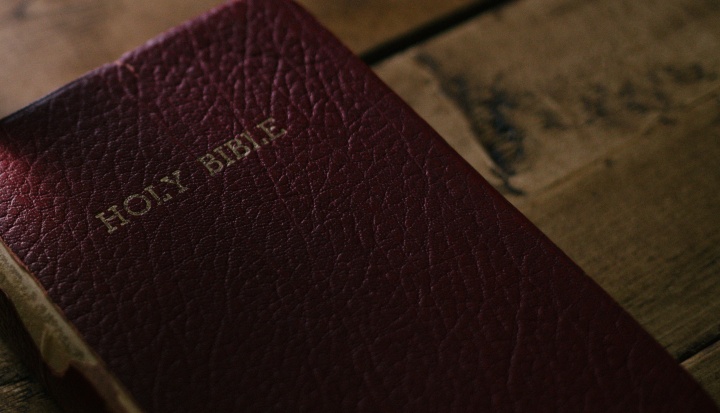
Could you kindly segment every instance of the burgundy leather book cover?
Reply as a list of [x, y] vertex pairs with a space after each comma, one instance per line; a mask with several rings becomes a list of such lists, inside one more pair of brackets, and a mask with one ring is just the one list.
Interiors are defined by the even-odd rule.
[[57, 313], [73, 327], [31, 327], [3, 295], [3, 333], [18, 336], [17, 345], [69, 411], [219, 412], [284, 411], [702, 412], [717, 412], [712, 402], [666, 352], [574, 264], [492, 188], [424, 122], [334, 38], [295, 4], [284, 1], [250, 0], [228, 4], [170, 32], [0, 122], [0, 236], [5, 244], [5, 271], [42, 293], [31, 296], [54, 303], [39, 312]]

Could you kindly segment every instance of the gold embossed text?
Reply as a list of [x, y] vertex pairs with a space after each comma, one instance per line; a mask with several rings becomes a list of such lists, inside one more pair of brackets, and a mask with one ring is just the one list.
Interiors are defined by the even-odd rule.
[[183, 185], [181, 181], [181, 174], [180, 170], [176, 170], [170, 175], [163, 177], [157, 182], [144, 188], [141, 192], [133, 194], [125, 198], [120, 205], [113, 205], [106, 210], [95, 215], [95, 218], [102, 222], [110, 235], [119, 229], [119, 227], [127, 225], [133, 218], [142, 216], [150, 212], [155, 206], [159, 206], [172, 200], [179, 194], [186, 192], [189, 188]]
[[233, 138], [212, 149], [211, 151], [200, 157], [197, 160], [205, 169], [210, 176], [214, 176], [246, 157], [253, 151], [257, 150], [274, 140], [287, 134], [286, 129], [281, 128], [275, 124], [275, 120], [271, 117], [256, 125], [253, 131], [244, 131]]

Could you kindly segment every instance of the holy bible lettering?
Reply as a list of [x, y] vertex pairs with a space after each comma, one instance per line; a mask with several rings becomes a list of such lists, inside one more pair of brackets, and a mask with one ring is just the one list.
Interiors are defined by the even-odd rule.
[[[109, 235], [115, 232], [121, 227], [130, 223], [133, 217], [139, 217], [149, 213], [152, 209], [174, 199], [174, 197], [185, 192], [189, 189], [181, 183], [181, 170], [176, 170], [171, 175], [161, 178], [158, 183], [145, 187], [141, 192], [133, 194], [125, 198], [121, 205], [111, 205], [106, 211], [98, 213], [94, 216], [103, 224]], [[244, 131], [237, 136], [212, 149], [213, 150], [197, 159], [211, 177], [215, 176], [226, 168], [245, 158], [252, 152], [287, 134], [287, 130], [276, 125], [275, 119], [269, 117], [255, 125], [255, 135], [248, 131]]]

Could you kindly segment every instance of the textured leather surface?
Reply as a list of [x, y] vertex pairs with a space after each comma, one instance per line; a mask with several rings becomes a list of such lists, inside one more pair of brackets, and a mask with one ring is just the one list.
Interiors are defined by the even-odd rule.
[[[406, 411], [639, 412], [716, 411], [711, 402], [674, 360], [597, 286], [478, 175], [368, 69], [293, 3], [250, 0], [230, 4], [171, 32], [114, 63], [101, 68], [0, 123], [0, 235], [35, 274], [55, 302], [148, 412], [333, 411]], [[247, 131], [259, 140], [264, 132], [255, 126], [270, 117], [288, 132], [213, 175], [198, 159], [228, 141]], [[112, 232], [95, 216], [151, 185], [173, 196], [160, 205], [147, 194], [152, 210]], [[161, 180], [179, 170], [184, 192]], [[129, 203], [136, 212], [146, 207], [138, 196]]]

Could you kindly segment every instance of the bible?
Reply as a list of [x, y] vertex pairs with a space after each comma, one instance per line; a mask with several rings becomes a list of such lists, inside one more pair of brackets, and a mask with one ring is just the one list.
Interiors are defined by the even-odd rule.
[[548, 239], [501, 196], [359, 60], [296, 4], [283, 0], [237, 0], [168, 32], [0, 122], [0, 328], [64, 408], [74, 412], [416, 411], [626, 412], [657, 411], [717, 412], [717, 408], [685, 371], [645, 331]]

